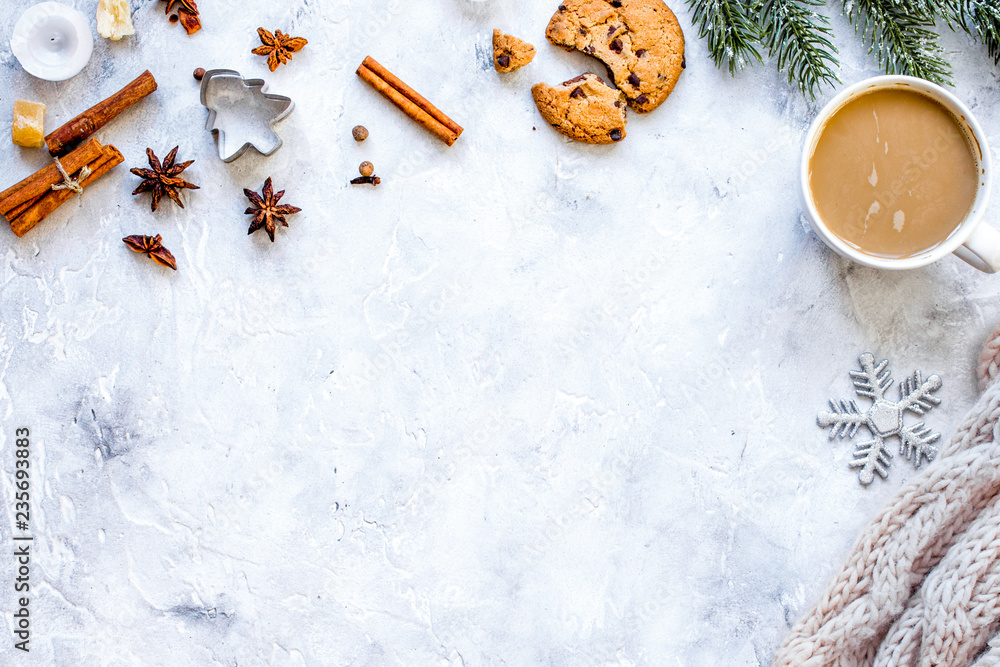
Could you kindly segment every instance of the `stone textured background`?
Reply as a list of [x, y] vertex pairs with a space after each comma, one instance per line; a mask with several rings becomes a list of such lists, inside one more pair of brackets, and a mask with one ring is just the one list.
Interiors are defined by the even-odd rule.
[[[30, 657], [12, 649], [12, 558], [0, 556], [1, 663], [15, 665], [765, 665], [790, 623], [816, 600], [863, 525], [914, 471], [897, 458], [890, 479], [863, 490], [847, 466], [852, 445], [829, 441], [814, 419], [830, 397], [851, 397], [850, 371], [863, 350], [889, 359], [897, 380], [916, 369], [943, 376], [942, 404], [926, 421], [947, 437], [974, 399], [973, 356], [1000, 315], [1000, 278], [982, 275], [953, 257], [913, 273], [882, 273], [850, 264], [826, 250], [799, 217], [797, 167], [803, 133], [825, 99], [809, 103], [770, 67], [757, 67], [734, 79], [714, 68], [682, 2], [673, 3], [687, 37], [687, 68], [671, 98], [652, 115], [631, 115], [625, 142], [604, 148], [573, 144], [544, 125], [529, 96], [533, 82], [556, 83], [603, 65], [547, 45], [543, 30], [556, 4], [520, 1], [202, 0], [203, 30], [190, 38], [163, 15], [164, 2], [133, 2], [136, 36], [112, 44], [98, 37], [91, 65], [71, 81], [50, 84], [25, 75], [5, 44], [23, 3], [0, 0], [0, 120], [9, 121], [12, 98], [42, 100], [52, 129], [149, 68], [160, 84], [157, 94], [98, 133], [124, 153], [127, 162], [22, 239], [5, 232], [0, 283], [0, 442], [6, 545], [13, 525], [13, 429], [33, 431], [33, 637]], [[286, 145], [269, 159], [252, 153], [227, 166], [218, 159], [191, 71], [197, 67], [235, 69], [296, 100], [295, 112], [277, 128]], [[353, 75], [366, 53], [379, 60], [467, 128], [450, 150], [419, 129]], [[976, 113], [994, 145], [1000, 145], [997, 73], [982, 48], [951, 32], [943, 40], [956, 69], [956, 92]], [[129, 196], [148, 145], [161, 155], [177, 144], [199, 190], [185, 192], [186, 209]], [[267, 175], [301, 209], [271, 244], [261, 232], [248, 238], [243, 187], [259, 189]], [[525, 38], [539, 49], [533, 64], [504, 78], [491, 70], [489, 40], [494, 26]], [[310, 45], [274, 74], [251, 52], [257, 25], [305, 36]], [[878, 73], [840, 17], [834, 20], [845, 83]], [[126, 249], [121, 237], [160, 233], [179, 261], [175, 274]], [[46, 154], [0, 142], [5, 187], [45, 164]], [[372, 160], [384, 182], [376, 189], [348, 186], [361, 160]], [[349, 135], [359, 122], [372, 132], [360, 146]], [[92, 17], [96, 0], [70, 2]]]

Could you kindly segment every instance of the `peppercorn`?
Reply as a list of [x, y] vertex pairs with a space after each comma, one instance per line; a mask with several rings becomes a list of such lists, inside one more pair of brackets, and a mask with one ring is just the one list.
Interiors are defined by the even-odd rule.
[[353, 128], [352, 133], [354, 138], [357, 142], [361, 142], [365, 141], [368, 137], [369, 133], [367, 129], [362, 125], [358, 125]]
[[374, 167], [372, 163], [368, 161], [365, 161], [360, 164], [359, 169], [359, 173], [363, 176], [367, 177], [372, 175], [374, 171]]
[[206, 69], [198, 67], [200, 68], [194, 69], [193, 76], [196, 80], [201, 81], [206, 73]]

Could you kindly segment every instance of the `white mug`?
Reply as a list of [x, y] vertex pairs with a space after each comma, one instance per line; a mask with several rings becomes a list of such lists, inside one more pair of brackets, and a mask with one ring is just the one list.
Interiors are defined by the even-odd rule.
[[[981, 127], [964, 104], [944, 88], [919, 78], [904, 76], [877, 76], [849, 86], [832, 99], [822, 110], [812, 124], [806, 136], [801, 165], [801, 189], [805, 214], [815, 232], [828, 246], [841, 255], [863, 265], [883, 269], [911, 269], [927, 265], [952, 253], [979, 270], [989, 273], [1000, 271], [1000, 232], [983, 222], [983, 215], [990, 195], [992, 174], [989, 148]], [[852, 99], [875, 90], [901, 88], [922, 93], [933, 99], [949, 110], [970, 138], [980, 180], [971, 209], [963, 220], [947, 239], [935, 247], [913, 256], [904, 258], [886, 258], [866, 254], [852, 247], [830, 231], [821, 220], [811, 194], [809, 182], [809, 165], [818, 140], [830, 117]]]

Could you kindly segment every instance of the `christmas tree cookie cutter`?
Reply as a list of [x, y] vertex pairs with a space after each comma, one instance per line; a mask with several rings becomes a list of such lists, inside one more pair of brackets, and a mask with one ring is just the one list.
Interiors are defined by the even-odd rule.
[[290, 98], [264, 92], [267, 84], [261, 79], [244, 79], [238, 71], [223, 69], [215, 69], [204, 73], [201, 86], [200, 100], [209, 112], [205, 128], [217, 136], [219, 157], [226, 163], [236, 160], [252, 147], [265, 156], [273, 155], [282, 145], [282, 141], [272, 127], [289, 115], [294, 108], [294, 102]]

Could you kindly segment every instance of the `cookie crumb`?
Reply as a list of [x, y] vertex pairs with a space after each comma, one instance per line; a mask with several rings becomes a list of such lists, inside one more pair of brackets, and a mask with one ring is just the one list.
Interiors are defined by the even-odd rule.
[[503, 33], [497, 29], [493, 30], [493, 54], [495, 71], [504, 73], [514, 71], [532, 61], [535, 55], [535, 50], [534, 46], [515, 37]]

